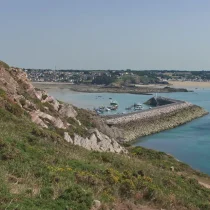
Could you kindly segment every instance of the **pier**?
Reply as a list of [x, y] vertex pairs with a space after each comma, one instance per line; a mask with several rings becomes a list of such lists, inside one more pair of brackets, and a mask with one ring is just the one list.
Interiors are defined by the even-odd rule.
[[[156, 97], [156, 107], [152, 108], [153, 109], [142, 110], [135, 112], [126, 114], [112, 115], [106, 116], [104, 117], [106, 121], [107, 125], [117, 127], [121, 129], [124, 133], [125, 140], [128, 141], [133, 140], [141, 136], [149, 135], [150, 134], [155, 133], [178, 126], [209, 113], [202, 108], [185, 101], [177, 100], [168, 98], [160, 97]], [[152, 98], [145, 103], [149, 105], [153, 105], [155, 101], [154, 98]]]

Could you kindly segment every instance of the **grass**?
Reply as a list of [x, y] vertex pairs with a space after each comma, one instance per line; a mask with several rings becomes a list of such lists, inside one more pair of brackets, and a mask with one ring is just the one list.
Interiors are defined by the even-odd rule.
[[4, 62], [0, 60], [0, 67], [2, 67], [6, 69], [9, 69], [9, 65]]
[[[18, 117], [4, 109], [0, 108], [0, 163], [1, 167], [0, 176], [0, 209], [35, 209], [90, 209], [94, 199], [98, 199], [103, 203], [108, 206], [118, 200], [129, 200], [134, 203], [155, 206], [158, 208], [175, 209], [210, 209], [210, 190], [206, 189], [198, 184], [198, 180], [190, 178], [192, 174], [202, 177], [202, 174], [194, 171], [188, 166], [163, 153], [145, 149], [140, 147], [136, 148], [130, 148], [130, 157], [122, 155], [89, 151], [77, 146], [66, 143], [59, 135], [52, 131], [45, 129], [41, 129], [31, 122], [26, 116]], [[175, 172], [170, 171], [170, 166], [175, 166]], [[182, 172], [186, 174], [181, 176], [176, 172]], [[75, 120], [70, 119], [72, 124], [76, 124]]]

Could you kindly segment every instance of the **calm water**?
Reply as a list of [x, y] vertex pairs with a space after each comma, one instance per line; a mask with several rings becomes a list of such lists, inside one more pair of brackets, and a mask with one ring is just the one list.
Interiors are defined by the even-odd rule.
[[[139, 145], [145, 147], [154, 149], [165, 152], [171, 154], [180, 160], [187, 163], [193, 167], [193, 168], [198, 169], [206, 173], [210, 174], [210, 115], [202, 117], [179, 127], [156, 134], [145, 137], [142, 137], [135, 142], [134, 145]], [[105, 106], [109, 105], [110, 100], [108, 99], [111, 98], [119, 102], [119, 108], [118, 112], [121, 113], [125, 111], [125, 107], [129, 106], [136, 102], [140, 102], [142, 103], [151, 98], [151, 96], [143, 95], [122, 94], [102, 93], [80, 93], [72, 92], [66, 89], [53, 89], [51, 90], [47, 90], [51, 95], [60, 100], [71, 103], [77, 106], [84, 108], [92, 109], [96, 107], [104, 105]], [[182, 100], [185, 100], [201, 106], [210, 112], [210, 89], [201, 90], [197, 89], [195, 92], [181, 93], [164, 93], [158, 95], [162, 96], [169, 97]], [[143, 108], [147, 108], [146, 106]]]

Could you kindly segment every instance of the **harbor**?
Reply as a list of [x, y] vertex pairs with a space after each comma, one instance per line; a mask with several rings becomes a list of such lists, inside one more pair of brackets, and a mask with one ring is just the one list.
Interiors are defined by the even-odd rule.
[[119, 112], [118, 110], [119, 106], [120, 106], [118, 102], [116, 101], [111, 100], [109, 105], [107, 106], [100, 106], [97, 108], [92, 109], [96, 112], [96, 114], [104, 116], [102, 115], [110, 116], [108, 115], [113, 115], [126, 114], [135, 112], [145, 110], [153, 108], [150, 106], [144, 106], [143, 108], [143, 104], [139, 103], [141, 102], [135, 103], [134, 103], [126, 107], [125, 108], [123, 112]]

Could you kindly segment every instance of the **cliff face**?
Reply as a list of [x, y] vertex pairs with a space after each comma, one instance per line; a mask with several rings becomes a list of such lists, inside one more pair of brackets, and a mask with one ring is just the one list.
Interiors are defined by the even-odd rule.
[[[109, 151], [119, 153], [126, 153], [127, 151], [122, 147], [118, 143], [115, 139], [120, 135], [116, 135], [107, 125], [108, 132], [102, 133], [100, 128], [100, 124], [96, 123], [97, 118], [94, 114], [84, 110], [78, 109], [69, 104], [62, 103], [50, 96], [47, 92], [40, 90], [34, 88], [27, 76], [27, 74], [20, 69], [16, 68], [5, 68], [5, 65], [0, 65], [0, 89], [2, 93], [0, 96], [0, 106], [10, 111], [27, 113], [33, 122], [44, 128], [48, 128], [60, 134], [66, 141], [86, 148], [90, 150], [105, 151]], [[99, 130], [97, 129], [97, 125], [99, 126]], [[110, 133], [112, 135], [105, 135]]]

